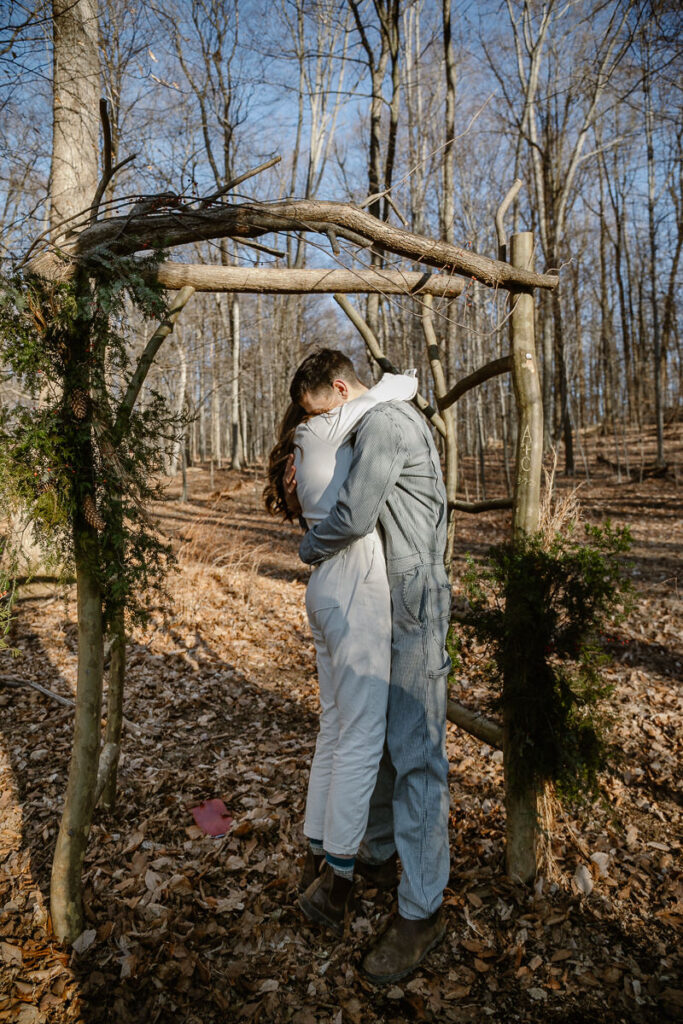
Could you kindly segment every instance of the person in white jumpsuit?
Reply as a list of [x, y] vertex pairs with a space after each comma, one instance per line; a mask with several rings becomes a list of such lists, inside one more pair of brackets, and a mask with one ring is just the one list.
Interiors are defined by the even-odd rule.
[[[324, 855], [336, 874], [352, 874], [354, 859], [366, 829], [371, 798], [384, 745], [391, 660], [391, 604], [382, 540], [376, 528], [312, 570], [306, 594], [306, 608], [316, 650], [321, 708], [319, 730], [308, 786], [304, 830], [314, 851]], [[297, 494], [303, 516], [309, 529], [323, 520], [335, 504], [353, 457], [350, 435], [362, 416], [378, 402], [413, 399], [418, 386], [414, 375], [386, 374], [377, 385], [325, 414], [314, 416], [298, 426], [294, 435]]]

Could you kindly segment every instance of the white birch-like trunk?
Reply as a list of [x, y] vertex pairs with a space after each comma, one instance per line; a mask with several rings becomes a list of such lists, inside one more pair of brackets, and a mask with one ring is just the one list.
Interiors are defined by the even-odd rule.
[[232, 299], [231, 317], [232, 365], [231, 400], [231, 468], [237, 470], [243, 469], [243, 459], [240, 426], [240, 311], [239, 297], [235, 295]]

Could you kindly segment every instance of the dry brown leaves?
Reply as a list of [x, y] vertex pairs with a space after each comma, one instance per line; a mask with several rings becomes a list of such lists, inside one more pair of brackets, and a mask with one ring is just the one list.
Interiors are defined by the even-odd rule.
[[[154, 610], [152, 628], [131, 638], [126, 713], [136, 729], [125, 736], [118, 808], [112, 817], [96, 812], [86, 865], [86, 929], [72, 952], [51, 941], [47, 913], [50, 863], [68, 762], [72, 713], [31, 689], [0, 689], [3, 725], [0, 752], [0, 1021], [41, 1022], [288, 1022], [302, 1024], [425, 1021], [627, 1022], [679, 1020], [683, 1010], [679, 944], [683, 910], [681, 866], [680, 629], [675, 561], [678, 493], [673, 479], [618, 484], [606, 476], [581, 489], [589, 516], [630, 523], [636, 536], [635, 566], [640, 601], [614, 641], [615, 660], [611, 668], [623, 759], [603, 786], [603, 798], [578, 815], [556, 808], [544, 873], [532, 893], [508, 882], [503, 873], [504, 820], [501, 755], [450, 727], [452, 873], [445, 898], [450, 932], [414, 977], [382, 991], [374, 990], [357, 971], [363, 951], [389, 918], [392, 900], [360, 887], [357, 913], [342, 943], [305, 923], [295, 908], [303, 801], [316, 728], [315, 666], [303, 608], [306, 573], [296, 559], [297, 531], [271, 522], [259, 509], [260, 481], [249, 474], [218, 473], [219, 491], [209, 495], [207, 474], [190, 470], [191, 502], [169, 501], [158, 509], [162, 529], [177, 543], [181, 569], [172, 582], [170, 608]], [[2, 655], [0, 672], [33, 679], [64, 696], [73, 696], [76, 659], [73, 597], [42, 597], [22, 601], [14, 638], [18, 659]], [[188, 808], [214, 795], [224, 800], [235, 823], [223, 839], [205, 837], [194, 825]], [[505, 515], [464, 519], [458, 541], [459, 558], [502, 537]], [[483, 698], [480, 652], [470, 651], [456, 688], [459, 698], [475, 705]]]

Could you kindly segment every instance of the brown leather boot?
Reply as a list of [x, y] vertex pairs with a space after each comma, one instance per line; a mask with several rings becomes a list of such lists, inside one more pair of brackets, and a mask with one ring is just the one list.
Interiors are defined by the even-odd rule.
[[397, 888], [398, 878], [397, 853], [395, 852], [390, 858], [380, 863], [372, 863], [356, 858], [355, 865], [355, 873], [361, 877], [373, 887], [383, 891], [388, 891]]
[[446, 931], [446, 923], [440, 909], [428, 918], [419, 920], [404, 919], [398, 913], [374, 949], [365, 957], [362, 965], [363, 974], [375, 985], [382, 985], [395, 982], [411, 973], [443, 938]]
[[332, 929], [338, 936], [342, 936], [346, 912], [351, 902], [353, 881], [336, 874], [330, 865], [326, 864], [320, 874], [299, 898], [299, 906], [310, 920]]
[[318, 876], [325, 860], [325, 854], [315, 855], [309, 847], [306, 854], [299, 883], [299, 891], [304, 892]]

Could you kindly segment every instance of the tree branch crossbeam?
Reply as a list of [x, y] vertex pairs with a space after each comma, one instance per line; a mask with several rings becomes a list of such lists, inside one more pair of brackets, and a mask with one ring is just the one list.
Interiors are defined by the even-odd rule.
[[292, 294], [311, 293], [364, 293], [399, 294], [407, 296], [428, 295], [451, 298], [461, 295], [466, 283], [461, 278], [444, 275], [407, 271], [368, 269], [296, 269], [188, 264], [167, 261], [159, 265], [155, 275], [157, 281], [169, 289], [191, 287], [200, 292], [227, 292]]
[[346, 231], [366, 240], [367, 245], [446, 272], [460, 274], [492, 287], [554, 289], [558, 283], [557, 275], [541, 274], [485, 257], [440, 240], [432, 239], [390, 225], [353, 205], [319, 200], [290, 200], [282, 202], [228, 205], [215, 209], [181, 209], [157, 214], [131, 215], [100, 220], [85, 229], [58, 253], [47, 249], [29, 263], [30, 272], [54, 281], [66, 280], [73, 276], [77, 264], [87, 264], [89, 260], [104, 251], [120, 256], [224, 237], [238, 238], [257, 238], [270, 233], [319, 231], [333, 228], [340, 236]]

